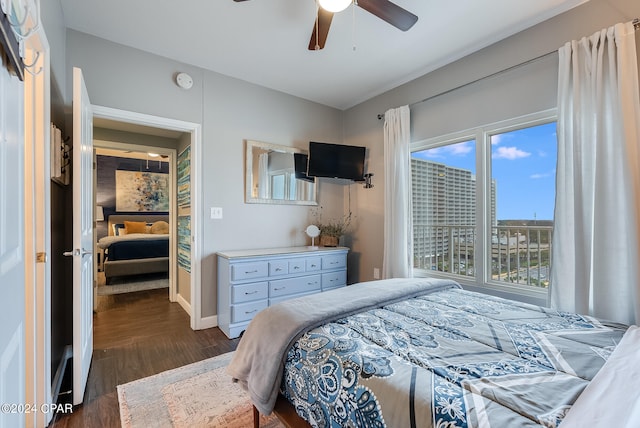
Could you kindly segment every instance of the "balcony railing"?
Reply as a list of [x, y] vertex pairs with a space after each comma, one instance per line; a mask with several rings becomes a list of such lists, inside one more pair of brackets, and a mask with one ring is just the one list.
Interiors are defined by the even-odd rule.
[[[506, 282], [538, 287], [548, 287], [552, 246], [552, 226], [496, 226], [491, 228], [490, 246], [491, 250], [491, 268], [490, 281]], [[474, 257], [476, 238], [476, 229], [470, 226], [444, 225], [438, 226], [419, 224], [414, 226], [414, 268], [440, 271], [475, 278], [475, 264], [481, 262]]]

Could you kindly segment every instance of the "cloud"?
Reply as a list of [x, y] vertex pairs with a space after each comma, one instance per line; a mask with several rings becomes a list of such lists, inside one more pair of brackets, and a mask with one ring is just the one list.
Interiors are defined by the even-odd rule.
[[502, 158], [503, 159], [513, 160], [527, 157], [531, 155], [531, 153], [521, 150], [516, 147], [498, 147], [494, 153], [494, 158], [498, 159]]
[[555, 177], [556, 173], [556, 170], [554, 169], [548, 172], [538, 173], [537, 173], [530, 175], [530, 178], [533, 179], [541, 179], [551, 177]]
[[449, 153], [453, 155], [465, 155], [473, 151], [474, 148], [472, 143], [468, 142], [464, 142], [466, 143], [462, 143], [451, 145], [452, 146], [447, 146]]
[[415, 153], [413, 154], [421, 154], [421, 156], [416, 156], [421, 158], [430, 159], [440, 159], [445, 158], [449, 155], [456, 156], [464, 156], [474, 151], [474, 141], [469, 141], [467, 142], [457, 143], [430, 149], [423, 151]]
[[491, 135], [490, 140], [491, 144], [494, 145], [498, 145], [514, 139], [516, 136], [514, 132], [508, 132], [504, 133], [496, 134]]

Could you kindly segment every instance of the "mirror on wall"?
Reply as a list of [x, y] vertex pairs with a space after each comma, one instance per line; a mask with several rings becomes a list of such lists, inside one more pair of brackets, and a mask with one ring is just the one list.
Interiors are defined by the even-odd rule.
[[317, 205], [316, 198], [316, 179], [306, 176], [306, 167], [307, 151], [296, 148], [254, 141], [246, 141], [246, 203], [282, 204], [307, 205]]

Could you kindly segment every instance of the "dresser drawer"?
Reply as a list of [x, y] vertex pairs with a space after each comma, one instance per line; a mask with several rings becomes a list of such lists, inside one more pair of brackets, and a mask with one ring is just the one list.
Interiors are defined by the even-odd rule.
[[322, 257], [322, 270], [332, 269], [345, 268], [346, 266], [346, 257], [343, 255], [330, 255]]
[[231, 306], [231, 322], [239, 322], [246, 321], [251, 319], [260, 311], [268, 306], [268, 301], [265, 299], [263, 300]]
[[272, 281], [269, 282], [269, 297], [272, 298], [290, 294], [296, 294], [311, 291], [319, 291], [321, 288], [321, 275], [313, 275]]
[[253, 283], [242, 285], [236, 285], [232, 287], [231, 303], [236, 304], [261, 299], [266, 299], [268, 296], [268, 291], [269, 287], [268, 282], [263, 282]]
[[289, 272], [288, 268], [289, 264], [287, 260], [275, 260], [269, 262], [269, 276], [275, 276], [288, 274]]
[[344, 286], [346, 285], [346, 271], [341, 271], [337, 272], [326, 273], [322, 274], [322, 290]]
[[305, 268], [307, 272], [319, 271], [322, 267], [321, 262], [321, 258], [319, 257], [313, 257], [309, 258], [305, 258]]
[[288, 264], [289, 273], [291, 274], [302, 273], [306, 271], [306, 268], [305, 259], [299, 258], [301, 259], [294, 259], [289, 261]]
[[249, 263], [241, 263], [235, 264], [231, 266], [231, 281], [237, 281], [250, 279], [263, 277], [267, 277], [269, 272], [269, 266], [268, 262], [253, 262]]

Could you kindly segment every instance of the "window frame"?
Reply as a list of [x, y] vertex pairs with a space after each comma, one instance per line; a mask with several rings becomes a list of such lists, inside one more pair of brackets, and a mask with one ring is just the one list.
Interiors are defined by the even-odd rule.
[[471, 140], [475, 140], [476, 208], [476, 217], [475, 221], [476, 237], [474, 252], [476, 259], [474, 261], [475, 275], [471, 277], [452, 273], [413, 268], [414, 276], [419, 277], [433, 277], [454, 279], [466, 288], [475, 289], [509, 297], [518, 296], [523, 297], [534, 303], [548, 304], [550, 285], [547, 289], [542, 289], [520, 284], [500, 282], [491, 279], [491, 200], [492, 160], [491, 137], [495, 135], [550, 123], [557, 122], [557, 108], [542, 111], [505, 120], [461, 131], [410, 143], [410, 153], [446, 146]]

